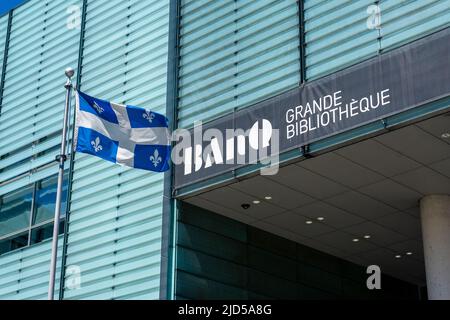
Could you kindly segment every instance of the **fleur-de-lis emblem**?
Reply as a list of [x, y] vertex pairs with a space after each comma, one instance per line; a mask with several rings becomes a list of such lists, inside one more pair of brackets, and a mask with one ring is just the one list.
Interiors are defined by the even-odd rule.
[[91, 140], [91, 145], [92, 145], [95, 151], [96, 152], [101, 151], [103, 148], [101, 144], [100, 143], [100, 138], [98, 137], [96, 137], [96, 139], [92, 141]]
[[93, 105], [92, 107], [100, 114], [104, 112], [104, 109], [100, 106], [98, 105], [96, 101], [95, 102], [94, 100]]
[[150, 156], [150, 161], [153, 163], [154, 167], [157, 167], [160, 162], [162, 162], [162, 159], [160, 155], [159, 157], [159, 153], [157, 149], [155, 149], [154, 154]]
[[152, 124], [153, 119], [155, 118], [155, 114], [148, 110], [146, 110], [144, 114], [143, 112], [143, 118], [148, 120], [150, 124], [151, 122]]

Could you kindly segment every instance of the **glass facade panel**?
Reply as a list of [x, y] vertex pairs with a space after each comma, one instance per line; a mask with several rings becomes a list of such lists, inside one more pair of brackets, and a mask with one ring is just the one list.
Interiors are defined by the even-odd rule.
[[[50, 177], [45, 179], [39, 183], [36, 191], [36, 195], [35, 202], [36, 210], [34, 224], [37, 224], [53, 219], [54, 215], [56, 195], [57, 181], [57, 175]], [[61, 218], [65, 215], [66, 202], [67, 196], [67, 173], [64, 178], [63, 186], [63, 190], [61, 202]]]
[[[41, 226], [33, 229], [32, 228], [31, 235], [30, 244], [33, 244], [41, 242], [44, 240], [51, 238], [53, 233], [53, 222]], [[64, 221], [60, 222], [59, 230], [59, 234], [62, 234], [64, 231]]]
[[27, 246], [28, 242], [28, 231], [25, 232], [20, 234], [12, 236], [12, 237], [1, 240], [0, 241], [0, 255], [7, 252], [23, 247]]
[[33, 188], [30, 186], [5, 195], [0, 198], [0, 237], [19, 231], [28, 227], [30, 222], [30, 217], [32, 202]]

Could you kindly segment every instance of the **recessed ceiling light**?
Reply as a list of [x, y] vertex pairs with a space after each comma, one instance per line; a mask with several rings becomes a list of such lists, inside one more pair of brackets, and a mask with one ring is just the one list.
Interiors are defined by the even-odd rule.
[[441, 138], [446, 139], [450, 138], [450, 132], [446, 132], [441, 134]]
[[406, 255], [412, 255], [412, 252], [406, 252]]
[[254, 205], [255, 204], [259, 204], [261, 202], [258, 200], [253, 200]]
[[372, 237], [369, 235], [364, 235], [364, 239], [369, 239]]
[[312, 224], [313, 222], [314, 221], [308, 220], [304, 222], [307, 224]]
[[359, 239], [357, 238], [352, 239], [353, 242], [359, 242]]
[[270, 196], [265, 196], [266, 201], [267, 200], [271, 200], [273, 198]]
[[401, 255], [395, 255], [395, 258], [399, 259], [400, 257], [401, 259]]
[[317, 217], [318, 222], [319, 221], [323, 221], [324, 219], [324, 217]]

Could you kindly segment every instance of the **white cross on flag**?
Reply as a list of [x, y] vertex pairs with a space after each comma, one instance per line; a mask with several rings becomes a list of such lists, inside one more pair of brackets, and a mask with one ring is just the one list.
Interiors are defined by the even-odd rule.
[[135, 106], [117, 104], [92, 97], [76, 90], [76, 116], [74, 145], [76, 151], [91, 154], [112, 162], [131, 167], [160, 172], [169, 170], [170, 154], [170, 134], [168, 128], [168, 119], [163, 115]]

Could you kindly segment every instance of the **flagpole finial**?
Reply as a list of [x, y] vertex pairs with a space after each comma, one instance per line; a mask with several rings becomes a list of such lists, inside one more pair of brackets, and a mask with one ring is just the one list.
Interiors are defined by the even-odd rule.
[[73, 76], [75, 72], [73, 68], [69, 67], [65, 69], [65, 74], [68, 78], [72, 78], [72, 76]]

